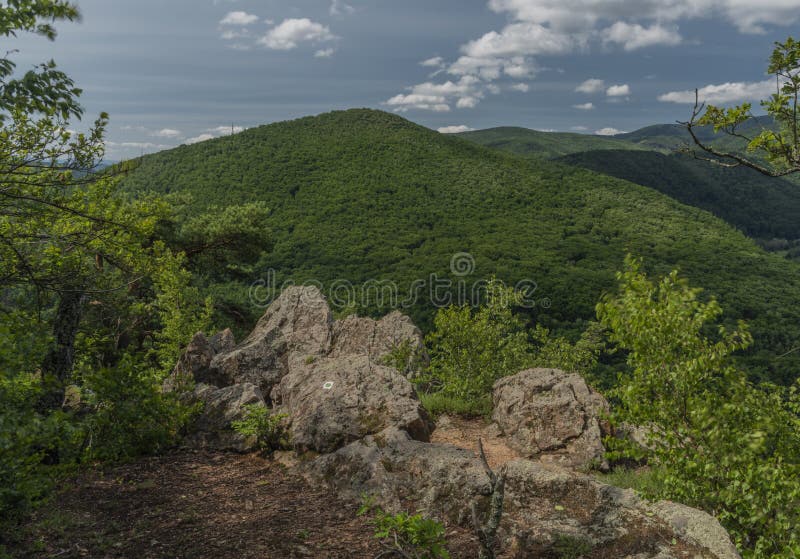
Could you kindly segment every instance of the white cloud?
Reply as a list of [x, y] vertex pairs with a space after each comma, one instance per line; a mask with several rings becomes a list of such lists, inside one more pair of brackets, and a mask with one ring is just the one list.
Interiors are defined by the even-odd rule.
[[246, 29], [227, 29], [222, 31], [221, 38], [225, 40], [230, 40], [243, 39], [247, 38], [251, 36], [250, 32]]
[[194, 144], [210, 140], [216, 137], [212, 134], [207, 133], [203, 133], [195, 137], [192, 137], [185, 140], [185, 144]]
[[593, 103], [589, 102], [586, 103], [573, 105], [573, 108], [586, 111], [593, 110], [595, 107]]
[[441, 56], [437, 56], [421, 61], [420, 64], [422, 66], [427, 67], [442, 68], [445, 64], [445, 60]]
[[465, 125], [456, 125], [454, 126], [447, 126], [438, 128], [438, 132], [445, 134], [450, 134], [461, 133], [475, 130], [474, 129]]
[[589, 129], [585, 126], [579, 126], [573, 126], [570, 128], [572, 131], [579, 132], [583, 132], [588, 130]]
[[334, 48], [328, 48], [326, 49], [322, 49], [318, 50], [314, 53], [314, 57], [319, 58], [328, 58], [332, 57], [335, 53], [336, 52]]
[[218, 126], [214, 128], [210, 128], [205, 131], [211, 133], [218, 136], [229, 135], [241, 132], [245, 130], [245, 128], [241, 126], [222, 126]]
[[528, 84], [524, 83], [518, 83], [513, 85], [509, 88], [512, 90], [521, 92], [525, 93], [529, 91], [530, 90], [530, 86]]
[[665, 27], [659, 24], [655, 24], [649, 27], [644, 27], [638, 24], [630, 24], [619, 21], [600, 32], [604, 44], [618, 44], [623, 46], [624, 50], [631, 51], [655, 45], [674, 46], [682, 43], [683, 39], [676, 27]]
[[219, 23], [223, 25], [246, 26], [255, 23], [259, 20], [258, 16], [242, 11], [232, 11], [227, 14]]
[[631, 91], [630, 86], [626, 84], [620, 85], [613, 85], [609, 87], [606, 91], [606, 95], [610, 97], [620, 97], [630, 95]]
[[355, 12], [355, 8], [342, 0], [332, 0], [332, 2], [329, 11], [330, 15], [334, 17], [338, 17], [352, 14]]
[[[413, 91], [392, 97], [388, 103], [400, 110], [415, 108], [438, 111], [450, 110], [452, 106], [467, 108], [472, 107], [489, 94], [512, 87], [514, 83], [534, 78], [537, 71], [537, 58], [543, 56], [558, 56], [576, 52], [586, 52], [599, 45], [632, 51], [651, 46], [669, 47], [681, 44], [683, 40], [678, 25], [687, 20], [701, 18], [714, 18], [728, 21], [744, 33], [763, 32], [765, 25], [790, 25], [800, 21], [800, 0], [652, 0], [487, 0], [490, 9], [508, 17], [508, 23], [498, 29], [491, 30], [462, 45], [458, 59], [448, 62], [438, 56], [422, 61], [422, 66], [436, 68], [429, 80], [445, 72], [458, 78], [473, 77], [480, 83], [473, 85], [473, 93], [456, 98], [445, 95], [427, 95]], [[606, 87], [604, 81], [594, 78], [576, 88], [578, 93], [599, 94], [606, 90], [609, 102], [619, 102], [631, 93], [628, 85]]]
[[411, 93], [397, 95], [389, 99], [385, 104], [400, 112], [404, 112], [410, 109], [427, 110], [438, 112], [447, 112], [451, 109], [450, 104], [455, 103], [457, 108], [474, 108], [484, 95], [478, 79], [470, 76], [464, 76], [457, 82], [449, 81], [439, 84], [428, 82], [408, 88]]
[[575, 92], [582, 93], [591, 94], [598, 93], [602, 92], [605, 88], [605, 84], [604, 80], [600, 79], [593, 78], [585, 81], [575, 88]]
[[337, 39], [328, 27], [307, 18], [293, 18], [286, 20], [269, 30], [265, 36], [259, 39], [258, 43], [270, 49], [279, 50], [290, 50], [298, 47], [300, 43], [317, 43], [331, 41]]
[[[708, 85], [698, 90], [699, 101], [718, 104], [731, 103], [763, 99], [776, 92], [776, 82], [770, 79], [762, 82], [731, 82], [715, 85]], [[669, 92], [659, 96], [658, 100], [664, 102], [691, 104], [695, 102], [695, 90], [685, 90]]]
[[763, 33], [765, 25], [789, 26], [800, 20], [800, 1], [795, 0], [585, 0], [489, 0], [489, 8], [500, 13], [510, 13], [516, 20], [549, 25], [555, 29], [567, 32], [583, 31], [595, 28], [601, 21], [648, 20], [655, 22], [675, 22], [685, 19], [696, 18], [721, 17], [745, 33]]
[[151, 135], [155, 137], [168, 138], [176, 138], [182, 135], [181, 131], [175, 129], [166, 128], [153, 132]]
[[594, 134], [601, 136], [612, 136], [625, 133], [626, 132], [611, 127], [607, 127], [595, 131]]

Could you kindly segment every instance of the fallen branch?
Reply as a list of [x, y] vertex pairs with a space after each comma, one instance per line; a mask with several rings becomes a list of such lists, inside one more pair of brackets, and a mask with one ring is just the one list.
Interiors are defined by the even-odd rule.
[[471, 508], [473, 524], [481, 546], [479, 559], [496, 559], [495, 549], [497, 542], [497, 533], [502, 518], [507, 469], [504, 465], [498, 476], [490, 467], [487, 460], [481, 438], [478, 443], [480, 457], [485, 471], [490, 480], [491, 494], [490, 507], [484, 522], [480, 522], [476, 502], [472, 503]]

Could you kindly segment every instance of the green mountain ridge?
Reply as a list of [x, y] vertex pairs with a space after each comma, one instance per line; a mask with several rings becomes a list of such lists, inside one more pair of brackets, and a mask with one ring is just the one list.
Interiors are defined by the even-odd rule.
[[800, 239], [800, 190], [797, 185], [787, 180], [768, 177], [748, 168], [726, 168], [680, 154], [667, 154], [645, 151], [598, 150], [573, 154], [557, 159], [562, 162], [612, 176], [652, 188], [685, 204], [704, 209], [723, 219], [752, 237], [766, 239], [776, 238], [789, 239]]
[[625, 140], [619, 140], [613, 137], [584, 134], [559, 132], [545, 132], [518, 127], [498, 127], [482, 130], [459, 133], [458, 137], [462, 138], [487, 147], [498, 149], [519, 155], [532, 156], [549, 159], [585, 151], [618, 149], [625, 150], [647, 150], [652, 148], [645, 146], [640, 146]]
[[[702, 286], [720, 299], [729, 320], [749, 320], [758, 342], [746, 357], [755, 374], [784, 382], [800, 374], [800, 360], [794, 353], [779, 360], [774, 357], [791, 349], [800, 337], [800, 311], [795, 304], [800, 296], [800, 267], [762, 251], [748, 238], [705, 211], [682, 204], [649, 188], [564, 164], [509, 155], [456, 137], [446, 136], [387, 113], [358, 108], [249, 129], [243, 133], [143, 157], [122, 186], [130, 191], [191, 192], [199, 209], [262, 199], [273, 209], [267, 224], [275, 236], [275, 250], [250, 275], [236, 278], [242, 289], [274, 272], [275, 283], [317, 281], [330, 291], [334, 285], [359, 285], [369, 280], [395, 281], [402, 297], [418, 281], [429, 282], [431, 273], [458, 282], [486, 279], [494, 275], [511, 284], [524, 280], [535, 281], [537, 305], [529, 311], [531, 319], [575, 336], [594, 315], [594, 306], [604, 291], [614, 288], [615, 275], [628, 251], [645, 257], [651, 272], [664, 273], [678, 266], [693, 285]], [[429, 326], [435, 306], [424, 289], [416, 304], [406, 309], [423, 328]], [[470, 253], [475, 259], [473, 275], [455, 276], [449, 268], [456, 253]], [[357, 300], [361, 313], [380, 314], [393, 305]]]

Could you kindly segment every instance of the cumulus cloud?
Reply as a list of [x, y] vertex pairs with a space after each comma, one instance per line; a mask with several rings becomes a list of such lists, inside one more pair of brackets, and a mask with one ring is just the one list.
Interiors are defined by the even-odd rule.
[[447, 82], [439, 84], [428, 82], [409, 87], [410, 93], [396, 95], [384, 103], [399, 112], [405, 112], [410, 109], [427, 110], [438, 112], [447, 112], [451, 110], [451, 104], [455, 103], [457, 108], [472, 108], [476, 106], [484, 94], [477, 79], [469, 76], [465, 76], [456, 82], [448, 80]]
[[605, 84], [604, 80], [600, 79], [593, 78], [585, 81], [576, 87], [575, 92], [589, 94], [599, 93], [605, 90]]
[[437, 131], [444, 134], [452, 134], [472, 131], [475, 129], [465, 125], [455, 125], [453, 126], [447, 126], [439, 128]]
[[318, 50], [314, 53], [314, 57], [319, 58], [328, 58], [332, 57], [335, 53], [336, 52], [334, 48], [328, 48], [326, 49], [322, 49]]
[[259, 20], [258, 16], [242, 11], [232, 11], [227, 14], [220, 22], [221, 25], [242, 26], [246, 26], [255, 23]]
[[593, 134], [601, 136], [613, 136], [624, 133], [626, 132], [611, 127], [607, 127], [595, 131]]
[[646, 47], [657, 45], [674, 46], [682, 43], [683, 39], [676, 27], [667, 27], [657, 24], [647, 27], [637, 24], [630, 24], [620, 21], [601, 31], [602, 41], [606, 44], [618, 44], [623, 46], [624, 50], [631, 51]]
[[[445, 72], [457, 78], [472, 77], [480, 83], [473, 85], [474, 93], [454, 99], [446, 95], [425, 95], [414, 92], [397, 95], [386, 103], [406, 110], [410, 107], [438, 111], [450, 110], [451, 106], [470, 108], [491, 93], [512, 87], [512, 83], [535, 78], [537, 70], [537, 59], [543, 56], [557, 56], [577, 52], [585, 52], [599, 45], [631, 51], [648, 47], [672, 47], [684, 42], [678, 25], [687, 20], [701, 18], [714, 18], [726, 20], [745, 33], [762, 33], [768, 25], [791, 25], [800, 21], [800, 0], [639, 0], [487, 0], [490, 10], [508, 16], [508, 23], [498, 29], [490, 30], [462, 45], [459, 56], [454, 61], [446, 61], [438, 56], [422, 61], [423, 66], [437, 68], [429, 79]], [[628, 85], [606, 86], [604, 81], [594, 78], [576, 88], [577, 93], [599, 94], [605, 91], [610, 101], [619, 101], [631, 93]]]
[[593, 110], [595, 107], [593, 103], [589, 102], [586, 103], [573, 105], [573, 108], [586, 111]]
[[166, 128], [153, 132], [151, 135], [155, 137], [166, 138], [176, 138], [182, 135], [181, 131], [174, 129]]
[[329, 11], [330, 15], [334, 17], [338, 17], [352, 14], [355, 12], [355, 8], [342, 0], [332, 0], [332, 2]]
[[529, 91], [530, 87], [528, 84], [524, 83], [516, 83], [518, 84], [513, 84], [510, 88], [511, 90], [525, 93]]
[[[776, 91], [776, 82], [770, 79], [762, 82], [731, 82], [715, 85], [708, 85], [698, 90], [699, 101], [719, 104], [758, 100], [767, 97]], [[693, 104], [695, 100], [695, 90], [690, 90], [667, 92], [658, 97], [658, 101], [686, 104]]]
[[186, 139], [185, 142], [187, 144], [194, 144], [210, 140], [216, 137], [212, 134], [204, 133], [197, 136]]
[[609, 87], [606, 91], [606, 95], [609, 97], [620, 97], [630, 95], [631, 91], [629, 84], [623, 84], [621, 85], [613, 85]]
[[585, 126], [579, 125], [577, 126], [573, 126], [570, 128], [572, 131], [579, 132], [583, 132], [588, 130], [589, 129]]
[[420, 63], [421, 66], [428, 67], [440, 68], [444, 66], [445, 62], [444, 58], [440, 56], [436, 56], [422, 61]]
[[572, 32], [595, 28], [601, 21], [650, 20], [654, 22], [676, 22], [684, 19], [714, 17], [721, 17], [737, 27], [743, 33], [763, 33], [765, 25], [789, 26], [800, 20], [800, 4], [795, 0], [760, 0], [756, 2], [749, 0], [489, 0], [489, 6], [494, 12], [511, 14], [517, 20], [549, 25], [554, 28], [567, 32]]
[[258, 43], [270, 49], [277, 50], [291, 50], [298, 47], [300, 43], [309, 43], [313, 44], [330, 41], [337, 39], [327, 26], [306, 18], [290, 18], [269, 30], [266, 35], [259, 39]]

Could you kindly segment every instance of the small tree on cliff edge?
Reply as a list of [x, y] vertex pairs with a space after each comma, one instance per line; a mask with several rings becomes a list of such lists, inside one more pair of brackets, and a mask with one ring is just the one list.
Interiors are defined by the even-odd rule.
[[[726, 167], [748, 167], [769, 176], [778, 177], [800, 172], [800, 115], [798, 111], [798, 101], [800, 97], [800, 42], [790, 37], [784, 43], [776, 42], [767, 71], [775, 77], [776, 91], [769, 99], [761, 101], [761, 107], [774, 119], [775, 127], [763, 127], [755, 133], [749, 132], [753, 128], [742, 126], [754, 117], [750, 102], [728, 108], [722, 108], [702, 102], [696, 89], [695, 106], [689, 121], [681, 123], [686, 126], [695, 146], [705, 154], [701, 158]], [[746, 153], [739, 153], [725, 150], [700, 140], [696, 128], [700, 126], [711, 126], [716, 133], [723, 133], [746, 144]], [[698, 151], [687, 146], [686, 150], [698, 157]]]

